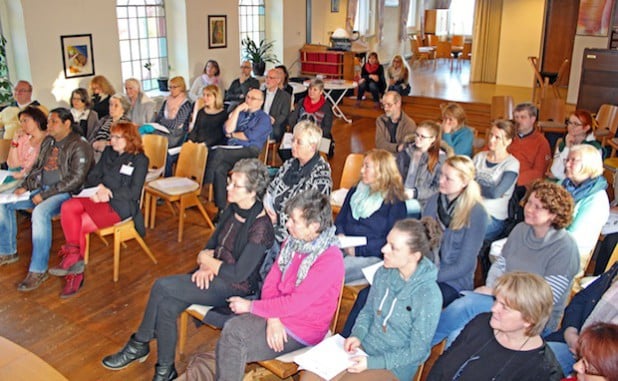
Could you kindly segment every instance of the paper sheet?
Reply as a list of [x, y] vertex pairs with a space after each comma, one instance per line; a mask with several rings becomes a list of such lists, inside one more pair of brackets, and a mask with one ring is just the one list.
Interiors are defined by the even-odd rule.
[[12, 175], [12, 172], [7, 170], [0, 170], [0, 184], [3, 184], [6, 178]]
[[19, 195], [14, 194], [12, 190], [2, 193], [0, 193], [0, 204], [13, 203], [15, 202], [29, 200], [30, 198], [30, 192], [28, 191], [24, 192], [23, 194]]
[[375, 275], [375, 274], [379, 268], [383, 267], [384, 261], [381, 261], [377, 263], [366, 267], [362, 269], [363, 274], [369, 283], [369, 284], [373, 284], [373, 279]]
[[302, 368], [310, 371], [327, 380], [331, 379], [338, 374], [353, 364], [350, 358], [357, 356], [367, 356], [366, 353], [359, 349], [353, 354], [348, 353], [342, 348], [345, 340], [341, 335], [337, 334], [326, 339], [305, 353], [296, 357], [294, 361]]
[[361, 246], [365, 246], [367, 243], [367, 238], [363, 236], [339, 236], [339, 243], [340, 243], [339, 247], [342, 248], [356, 247]]
[[341, 188], [331, 192], [331, 203], [332, 205], [341, 206], [343, 205], [345, 198], [349, 190], [346, 188]]
[[168, 128], [158, 123], [147, 123], [150, 125], [156, 130], [160, 131], [164, 133], [169, 134], [170, 132]]
[[606, 235], [618, 232], [618, 213], [611, 211], [608, 219], [603, 227], [601, 231], [601, 234]]
[[181, 146], [177, 146], [179, 147], [169, 148], [168, 150], [168, 154], [170, 155], [174, 155], [179, 154], [181, 150]]
[[81, 198], [89, 198], [96, 194], [98, 187], [90, 187], [92, 188], [87, 188], [83, 189], [80, 193], [72, 197]]

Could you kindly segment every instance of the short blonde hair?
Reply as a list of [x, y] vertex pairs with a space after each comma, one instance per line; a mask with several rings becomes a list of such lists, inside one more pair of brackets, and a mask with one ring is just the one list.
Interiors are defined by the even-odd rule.
[[205, 87], [204, 87], [202, 92], [204, 93], [208, 93], [214, 96], [215, 98], [215, 102], [214, 106], [216, 110], [220, 110], [223, 109], [223, 97], [221, 89], [216, 85], [209, 85]]
[[580, 157], [582, 166], [578, 174], [586, 177], [587, 178], [594, 178], [602, 175], [604, 170], [602, 155], [596, 147], [588, 144], [580, 144], [572, 146], [569, 152], [569, 156], [577, 153]]
[[552, 290], [546, 281], [540, 276], [535, 274], [522, 272], [511, 272], [499, 277], [493, 289], [494, 295], [504, 298], [506, 305], [511, 308], [520, 312], [524, 321], [531, 325], [525, 331], [526, 336], [534, 336], [538, 335], [542, 332], [550, 317], [552, 311], [553, 303]]
[[370, 185], [372, 192], [380, 192], [384, 194], [385, 202], [392, 203], [405, 200], [405, 195], [402, 178], [397, 166], [394, 156], [389, 152], [383, 149], [373, 149], [365, 154], [365, 158], [369, 159], [373, 164], [375, 169], [376, 179], [374, 183]]
[[169, 80], [169, 84], [172, 85], [180, 86], [182, 92], [186, 92], [187, 88], [186, 87], [186, 83], [183, 77], [181, 76], [177, 76], [175, 77], [174, 77]]
[[461, 127], [465, 124], [466, 120], [466, 115], [464, 110], [459, 104], [455, 103], [448, 103], [445, 105], [441, 105], [441, 112], [443, 118], [450, 117], [456, 119], [458, 124], [457, 128]]
[[296, 136], [303, 134], [306, 138], [308, 144], [314, 147], [314, 149], [316, 152], [318, 147], [321, 140], [323, 134], [322, 130], [318, 125], [311, 121], [307, 120], [301, 120], [294, 126], [293, 130], [293, 134]]

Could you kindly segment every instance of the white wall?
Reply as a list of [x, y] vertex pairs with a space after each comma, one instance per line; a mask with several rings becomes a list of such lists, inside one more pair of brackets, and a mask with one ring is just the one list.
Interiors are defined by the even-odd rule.
[[538, 56], [540, 52], [544, 10], [544, 0], [508, 0], [503, 3], [502, 21], [500, 39], [497, 75], [497, 84], [526, 87], [532, 87], [534, 79], [534, 74], [527, 60], [527, 56]]

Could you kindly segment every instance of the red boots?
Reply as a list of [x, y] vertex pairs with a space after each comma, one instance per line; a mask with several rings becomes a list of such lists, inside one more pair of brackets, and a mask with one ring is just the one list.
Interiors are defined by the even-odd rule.
[[78, 292], [84, 282], [84, 262], [80, 254], [79, 247], [74, 245], [70, 245], [63, 245], [58, 254], [62, 261], [55, 267], [48, 270], [49, 274], [56, 276], [65, 276], [66, 283], [60, 295], [61, 298], [67, 298]]
[[66, 275], [65, 280], [66, 278], [66, 283], [60, 295], [61, 298], [67, 298], [72, 296], [77, 293], [82, 286], [84, 282], [84, 276], [83, 272], [78, 274], [70, 274]]

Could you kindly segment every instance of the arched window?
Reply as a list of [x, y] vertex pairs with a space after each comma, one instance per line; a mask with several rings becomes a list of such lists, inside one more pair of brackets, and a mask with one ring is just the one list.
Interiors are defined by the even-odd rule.
[[117, 0], [116, 6], [119, 36], [121, 64], [123, 81], [132, 77], [140, 80], [144, 91], [152, 90], [157, 88], [157, 77], [167, 77], [169, 71], [164, 0]]
[[[265, 9], [264, 0], [239, 0], [239, 22], [240, 38], [241, 40], [248, 36], [257, 43], [265, 38]], [[243, 55], [241, 49], [241, 57]]]

